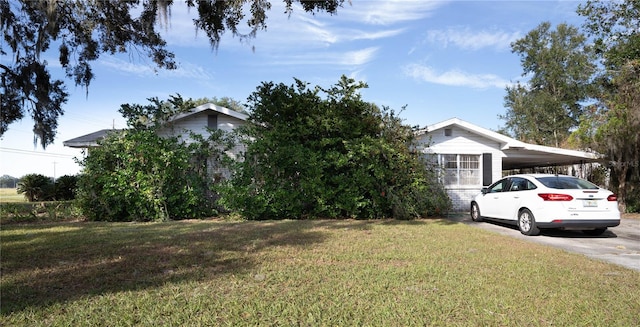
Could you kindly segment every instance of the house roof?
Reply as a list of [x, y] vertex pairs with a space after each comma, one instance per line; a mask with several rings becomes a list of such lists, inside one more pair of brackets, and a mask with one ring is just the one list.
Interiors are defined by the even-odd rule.
[[168, 121], [176, 121], [193, 115], [205, 111], [210, 110], [218, 112], [238, 119], [246, 121], [250, 117], [246, 114], [242, 113], [223, 107], [211, 103], [207, 103], [196, 107], [187, 112], [177, 115]]
[[120, 129], [104, 129], [95, 132], [74, 138], [63, 142], [64, 146], [75, 148], [85, 148], [94, 147], [98, 146], [98, 142], [106, 137], [109, 133], [123, 131]]
[[[220, 113], [245, 121], [250, 117], [248, 115], [223, 107], [211, 103], [207, 103], [192, 109], [188, 112], [183, 113], [171, 118], [168, 122], [174, 122], [188, 117], [205, 111], [214, 111]], [[75, 148], [85, 148], [98, 146], [98, 142], [106, 137], [109, 132], [120, 130], [106, 129], [102, 130], [98, 131], [71, 139], [63, 142], [64, 146]]]
[[431, 125], [424, 129], [417, 131], [418, 134], [424, 134], [431, 133], [437, 130], [453, 126], [458, 127], [498, 143], [501, 151], [506, 155], [502, 159], [502, 170], [551, 166], [567, 165], [601, 161], [603, 157], [596, 153], [538, 145], [523, 142], [487, 129], [478, 126], [457, 118], [451, 118], [451, 119]]

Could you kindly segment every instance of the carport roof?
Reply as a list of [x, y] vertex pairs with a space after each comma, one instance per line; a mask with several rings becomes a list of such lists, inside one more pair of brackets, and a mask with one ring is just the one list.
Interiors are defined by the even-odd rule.
[[430, 133], [453, 125], [498, 143], [504, 155], [502, 159], [502, 169], [506, 170], [528, 168], [577, 164], [592, 162], [597, 162], [602, 160], [602, 156], [596, 153], [545, 146], [526, 143], [478, 126], [457, 118], [453, 118], [448, 120], [435, 124], [429, 126], [425, 129], [420, 130], [416, 133], [421, 134]]

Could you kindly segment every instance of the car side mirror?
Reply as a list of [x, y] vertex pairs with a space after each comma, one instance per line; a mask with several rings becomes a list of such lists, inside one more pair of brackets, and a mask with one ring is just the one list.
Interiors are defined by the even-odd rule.
[[488, 193], [488, 188], [484, 187], [481, 191], [483, 195], [487, 193]]

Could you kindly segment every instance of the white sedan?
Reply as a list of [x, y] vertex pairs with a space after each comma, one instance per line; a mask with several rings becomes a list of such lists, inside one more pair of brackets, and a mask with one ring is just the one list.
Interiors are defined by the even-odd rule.
[[471, 203], [470, 211], [472, 220], [481, 222], [484, 218], [498, 220], [517, 225], [523, 235], [538, 235], [541, 229], [579, 229], [590, 235], [600, 235], [609, 227], [617, 226], [621, 223], [616, 194], [601, 188], [585, 180], [570, 176], [547, 174], [522, 174], [508, 176], [483, 189], [481, 194], [476, 195]]

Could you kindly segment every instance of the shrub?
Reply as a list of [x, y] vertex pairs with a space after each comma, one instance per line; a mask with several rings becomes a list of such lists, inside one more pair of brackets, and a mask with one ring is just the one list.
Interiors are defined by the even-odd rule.
[[74, 175], [64, 175], [55, 180], [54, 187], [55, 200], [72, 200], [75, 198], [75, 194], [77, 186], [78, 177]]
[[115, 133], [103, 141], [100, 147], [92, 149], [82, 163], [84, 167], [79, 182], [78, 200], [83, 211], [89, 220], [124, 221], [153, 221], [174, 219], [195, 218], [212, 215], [215, 211], [212, 204], [206, 196], [208, 192], [206, 178], [196, 173], [191, 161], [192, 155], [187, 146], [181, 143], [175, 138], [164, 138], [159, 136], [152, 130], [132, 130], [124, 132]]
[[24, 194], [25, 198], [30, 202], [39, 201], [44, 201], [52, 198], [53, 194], [53, 183], [52, 179], [43, 175], [39, 174], [27, 174], [21, 178], [17, 188], [17, 193]]
[[[222, 194], [224, 203], [250, 219], [312, 218], [386, 218], [410, 219], [448, 210], [449, 200], [443, 188], [439, 185], [434, 171], [427, 169], [415, 148], [413, 128], [403, 124], [393, 110], [362, 101], [358, 91], [367, 86], [343, 76], [338, 84], [327, 90], [318, 87], [311, 89], [303, 82], [296, 80], [296, 85], [265, 83], [249, 97], [251, 124], [244, 131], [248, 138], [245, 160], [238, 164], [237, 173]], [[320, 95], [321, 91], [327, 96], [323, 99]]]

